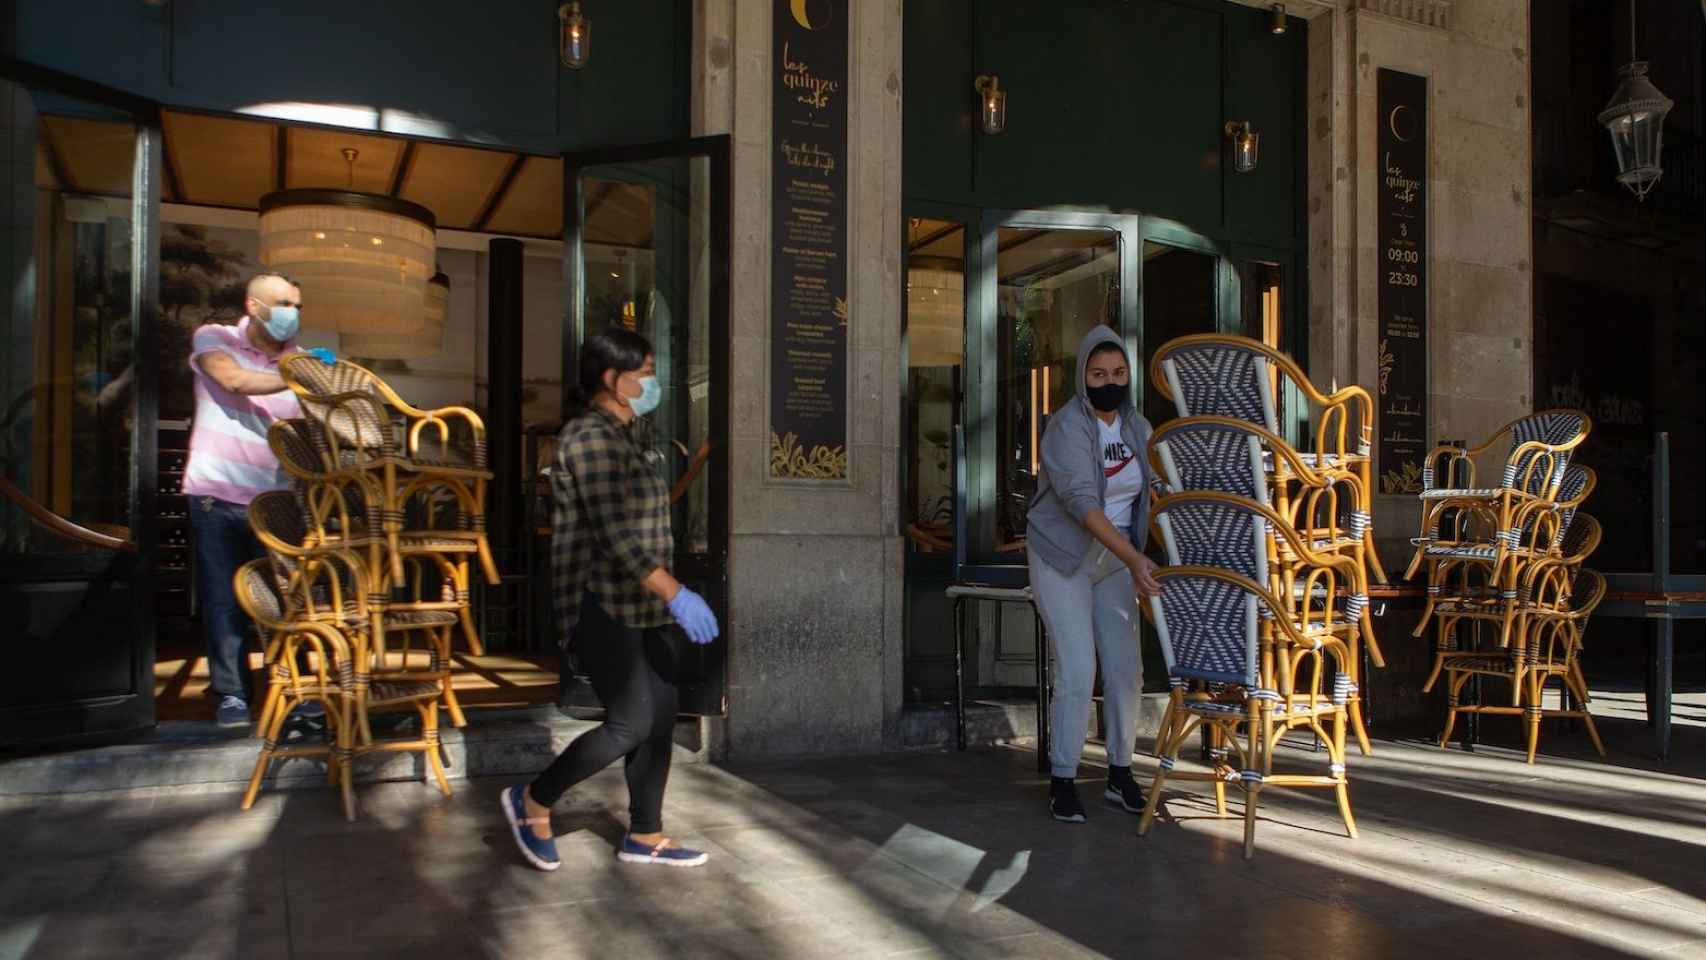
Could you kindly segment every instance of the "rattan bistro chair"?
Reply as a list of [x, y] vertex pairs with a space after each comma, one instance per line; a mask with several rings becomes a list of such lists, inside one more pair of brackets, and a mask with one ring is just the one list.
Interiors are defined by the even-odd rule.
[[1413, 635], [1422, 637], [1438, 609], [1460, 609], [1466, 604], [1486, 606], [1489, 601], [1501, 611], [1499, 646], [1507, 646], [1518, 617], [1525, 608], [1524, 595], [1539, 564], [1558, 558], [1579, 510], [1596, 486], [1596, 474], [1589, 468], [1575, 463], [1567, 468], [1556, 495], [1558, 501], [1530, 500], [1519, 505], [1509, 530], [1500, 531], [1498, 510], [1491, 504], [1459, 501], [1451, 517], [1449, 536], [1436, 535], [1434, 541], [1423, 548], [1429, 564], [1426, 607]]
[[484, 422], [471, 408], [455, 406], [424, 410], [408, 404], [380, 378], [359, 365], [342, 360], [329, 365], [305, 354], [293, 354], [280, 361], [280, 373], [298, 398], [305, 414], [326, 428], [316, 433], [331, 469], [365, 471], [378, 480], [382, 498], [379, 517], [391, 547], [392, 574], [402, 580], [400, 537], [403, 533], [408, 503], [414, 497], [440, 487], [453, 495], [458, 507], [458, 528], [434, 531], [435, 535], [472, 543], [488, 584], [500, 583], [485, 531], [485, 502], [487, 486], [493, 475], [488, 468]]
[[[1165, 729], [1160, 761], [1139, 827], [1140, 836], [1151, 827], [1168, 780], [1213, 782], [1218, 812], [1225, 814], [1225, 785], [1235, 783], [1245, 791], [1244, 858], [1253, 856], [1257, 801], [1264, 786], [1333, 788], [1348, 835], [1356, 837], [1344, 769], [1345, 715], [1342, 699], [1322, 695], [1322, 655], [1343, 659], [1346, 653], [1342, 643], [1312, 640], [1295, 631], [1288, 617], [1273, 615], [1285, 605], [1269, 591], [1250, 579], [1217, 567], [1177, 566], [1157, 570], [1162, 593], [1149, 599], [1150, 615], [1159, 636], [1171, 682], [1170, 705], [1176, 720]], [[1328, 776], [1272, 775], [1273, 748], [1289, 726], [1305, 727], [1330, 746], [1334, 759]], [[1204, 725], [1210, 729], [1213, 767], [1210, 771], [1176, 771], [1179, 752], [1192, 733]], [[1289, 665], [1315, 660], [1311, 686], [1299, 696]]]
[[[384, 603], [394, 586], [413, 582], [416, 595], [412, 602], [397, 609], [441, 609], [455, 613], [471, 654], [483, 655], [483, 645], [472, 617], [469, 563], [478, 551], [478, 544], [454, 531], [415, 529], [389, 534], [370, 519], [383, 513], [384, 494], [375, 476], [364, 471], [333, 470], [320, 452], [329, 445], [321, 436], [324, 427], [307, 417], [275, 421], [269, 428], [268, 443], [284, 468], [296, 481], [313, 545], [338, 545], [360, 552], [366, 557], [368, 570], [387, 575], [387, 581], [375, 588], [374, 603]], [[411, 560], [432, 564], [443, 576], [442, 596], [429, 602], [419, 595], [419, 562], [415, 563], [416, 575], [399, 577], [393, 570], [411, 565]], [[394, 550], [401, 558], [394, 561], [386, 553]]]
[[[300, 503], [292, 492], [274, 491], [257, 496], [249, 507], [250, 527], [268, 552], [292, 619], [328, 624], [359, 640], [362, 666], [358, 672], [356, 695], [359, 707], [366, 703], [368, 687], [377, 682], [435, 683], [455, 726], [465, 726], [466, 720], [455, 695], [450, 665], [449, 637], [458, 620], [455, 613], [433, 603], [392, 601], [389, 590], [375, 587], [387, 583], [383, 574], [376, 576], [357, 553], [335, 546], [316, 545], [309, 535]], [[366, 709], [357, 710], [358, 732], [363, 745], [373, 743]], [[417, 634], [423, 636], [419, 655], [413, 646]]]
[[[1354, 510], [1365, 518], [1372, 515], [1371, 453], [1374, 405], [1366, 389], [1353, 385], [1328, 394], [1318, 389], [1291, 358], [1255, 339], [1225, 334], [1201, 334], [1177, 338], [1162, 345], [1150, 360], [1150, 378], [1164, 397], [1174, 404], [1181, 418], [1226, 417], [1254, 424], [1275, 435], [1284, 433], [1280, 417], [1282, 384], [1290, 384], [1311, 410], [1313, 450], [1298, 452], [1297, 457], [1321, 474], [1346, 473], [1356, 478], [1359, 497]], [[1363, 529], [1369, 566], [1378, 582], [1387, 582], [1386, 574], [1374, 549], [1371, 529]]]
[[[1493, 526], [1494, 566], [1502, 563], [1505, 546], [1513, 539], [1522, 519], [1519, 513], [1535, 504], [1555, 503], [1573, 451], [1586, 439], [1592, 428], [1591, 418], [1578, 410], [1554, 409], [1526, 416], [1505, 425], [1481, 446], [1470, 449], [1448, 446], [1437, 447], [1429, 453], [1422, 467], [1422, 522], [1405, 579], [1412, 578], [1421, 570], [1429, 548], [1441, 542], [1442, 521], [1449, 512], [1483, 511]], [[1498, 487], [1477, 487], [1475, 459], [1494, 448], [1507, 436], [1509, 445]], [[1460, 470], [1466, 487], [1436, 487], [1436, 479], [1460, 476]]]
[[[1586, 568], [1574, 574], [1566, 563], [1552, 562], [1538, 579], [1532, 612], [1526, 620], [1524, 636], [1508, 650], [1458, 653], [1443, 659], [1447, 676], [1448, 714], [1439, 744], [1443, 749], [1449, 742], [1459, 713], [1522, 715], [1526, 726], [1526, 760], [1535, 763], [1542, 717], [1561, 717], [1581, 720], [1599, 757], [1607, 755], [1588, 707], [1590, 694], [1578, 660], [1588, 619], [1605, 594], [1604, 577]], [[1458, 701], [1463, 687], [1475, 675], [1506, 680], [1512, 685], [1513, 705], [1462, 704]], [[1549, 709], [1544, 706], [1545, 688], [1554, 680], [1560, 681], [1561, 708]]]
[[[1151, 440], [1149, 456], [1163, 493], [1217, 492], [1243, 498], [1278, 515], [1274, 536], [1288, 532], [1304, 554], [1276, 541], [1273, 557], [1275, 571], [1294, 570], [1289, 579], [1259, 582], [1292, 595], [1292, 610], [1304, 610], [1310, 605], [1341, 611], [1330, 623], [1351, 651], [1344, 665], [1351, 727], [1365, 756], [1373, 752], [1360, 702], [1361, 654], [1365, 642], [1372, 665], [1385, 666], [1375, 635], [1367, 597], [1366, 517], [1357, 509], [1359, 480], [1349, 473], [1322, 474], [1305, 464], [1283, 440], [1259, 426], [1225, 417], [1194, 417], [1170, 422], [1157, 430]], [[1338, 573], [1328, 592], [1320, 580], [1294, 576], [1303, 556], [1343, 556], [1358, 573], [1353, 577]]]
[[[244, 810], [251, 809], [267, 771], [274, 760], [300, 757], [322, 759], [327, 763], [329, 780], [336, 784], [341, 781], [346, 817], [353, 819], [354, 807], [349, 779], [343, 766], [351, 754], [351, 710], [354, 700], [354, 658], [344, 634], [327, 624], [289, 620], [285, 603], [281, 599], [267, 560], [254, 560], [242, 566], [232, 580], [238, 604], [267, 637], [268, 685], [258, 727], [263, 743], [240, 806]], [[324, 706], [330, 741], [280, 746], [284, 721], [297, 705], [315, 700]], [[302, 666], [305, 662], [311, 665], [305, 673]]]

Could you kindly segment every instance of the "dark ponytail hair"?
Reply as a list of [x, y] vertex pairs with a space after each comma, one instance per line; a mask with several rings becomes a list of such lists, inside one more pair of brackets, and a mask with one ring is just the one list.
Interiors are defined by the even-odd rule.
[[606, 389], [603, 378], [606, 371], [615, 370], [618, 374], [637, 370], [644, 366], [645, 359], [655, 353], [651, 343], [644, 337], [624, 327], [614, 325], [585, 339], [580, 349], [578, 379], [570, 388], [570, 402], [576, 411], [589, 410], [595, 397]]

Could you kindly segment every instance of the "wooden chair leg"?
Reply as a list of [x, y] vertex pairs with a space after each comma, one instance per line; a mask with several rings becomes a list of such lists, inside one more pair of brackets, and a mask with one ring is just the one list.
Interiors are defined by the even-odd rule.
[[1362, 713], [1360, 692], [1350, 696], [1347, 702], [1346, 709], [1350, 716], [1351, 723], [1360, 752], [1364, 756], [1371, 756], [1373, 752]]
[[270, 723], [273, 712], [278, 708], [283, 688], [288, 679], [288, 668], [274, 657], [272, 666], [268, 673], [269, 679], [260, 709], [253, 725], [252, 735], [258, 738], [264, 737]]
[[1139, 836], [1146, 834], [1152, 824], [1160, 802], [1161, 793], [1169, 772], [1176, 762], [1180, 746], [1187, 734], [1188, 724], [1183, 721], [1181, 705], [1181, 692], [1175, 687], [1169, 699], [1169, 714], [1180, 718], [1170, 726], [1164, 723], [1159, 747], [1160, 759], [1151, 786], [1138, 829]]
[[1335, 794], [1341, 816], [1346, 828], [1348, 836], [1353, 839], [1357, 838], [1358, 834], [1348, 795], [1348, 773], [1346, 768], [1347, 746], [1346, 717], [1341, 713], [1335, 715], [1332, 730], [1332, 741], [1329, 745], [1330, 756], [1338, 782], [1335, 787]]
[[484, 654], [483, 644], [471, 614], [470, 573], [469, 563], [464, 559], [453, 565], [455, 582], [454, 586], [459, 602], [458, 615], [469, 651], [472, 655], [479, 656]]
[[[1217, 773], [1222, 762], [1222, 757], [1226, 750], [1224, 734], [1219, 724], [1204, 720], [1203, 728], [1209, 731], [1209, 741], [1211, 753], [1211, 758]], [[1226, 799], [1226, 781], [1220, 777], [1216, 777], [1214, 784], [1215, 803], [1218, 816], [1224, 819], [1229, 814]]]
[[1459, 709], [1459, 697], [1462, 687], [1469, 678], [1470, 674], [1450, 671], [1448, 675], [1448, 713], [1444, 729], [1441, 735], [1439, 743], [1440, 748], [1444, 749], [1448, 746], [1456, 722]]
[[1527, 694], [1524, 712], [1527, 728], [1527, 763], [1532, 765], [1535, 761], [1542, 717], [1541, 697], [1543, 689], [1536, 675], [1531, 674], [1526, 682]]
[[283, 698], [284, 702], [275, 710], [270, 718], [261, 749], [240, 807], [244, 811], [251, 809], [267, 769], [277, 748], [278, 738], [287, 714], [290, 698]]
[[354, 730], [353, 715], [357, 708], [352, 698], [346, 695], [339, 704], [342, 719], [338, 724], [337, 740], [330, 765], [337, 770], [340, 790], [346, 821], [353, 823], [356, 819], [356, 808], [353, 792]]
[[453, 793], [439, 755], [438, 718], [438, 705], [436, 701], [426, 701], [420, 710], [423, 726], [423, 738], [426, 742], [428, 748], [424, 751], [428, 768], [437, 781], [438, 786], [442, 794], [448, 798]]
[[1246, 717], [1247, 737], [1247, 747], [1244, 759], [1246, 766], [1241, 773], [1245, 799], [1243, 859], [1248, 860], [1253, 859], [1257, 808], [1261, 786], [1261, 775], [1264, 765], [1267, 720], [1265, 710], [1258, 706], [1252, 706], [1250, 714]]

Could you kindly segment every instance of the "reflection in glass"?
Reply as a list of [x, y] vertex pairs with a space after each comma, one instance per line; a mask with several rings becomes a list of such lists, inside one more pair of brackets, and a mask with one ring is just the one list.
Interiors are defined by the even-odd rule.
[[678, 551], [699, 556], [709, 552], [710, 364], [710, 260], [707, 158], [649, 161], [592, 168], [582, 179], [583, 212], [584, 328], [589, 334], [613, 325], [639, 332], [653, 343], [663, 395], [662, 404], [651, 419], [655, 429], [654, 445], [666, 466], [663, 474], [679, 497], [673, 519]]
[[[131, 184], [136, 132], [130, 123], [35, 113], [28, 93], [6, 85], [13, 115], [2, 140], [8, 153], [7, 234], [0, 248], [6, 260], [5, 312], [0, 317], [0, 470], [14, 486], [49, 510], [86, 527], [123, 538], [130, 537], [131, 438], [134, 421], [131, 296]], [[59, 553], [82, 548], [33, 524], [11, 501], [0, 501], [0, 553]], [[14, 180], [33, 178], [33, 191]]]
[[1002, 560], [1022, 563], [1025, 519], [1040, 463], [1039, 441], [1050, 413], [1074, 397], [1077, 387], [1076, 350], [1084, 335], [1098, 323], [1120, 330], [1119, 301], [1120, 238], [1116, 231], [1099, 229], [1059, 230], [1004, 228], [997, 231], [998, 394], [995, 547]]
[[909, 222], [907, 288], [907, 392], [909, 425], [906, 476], [907, 486], [905, 528], [914, 552], [947, 555], [952, 546], [953, 481], [951, 444], [958, 413], [960, 373], [965, 343], [964, 255], [965, 231], [962, 223], [916, 217]]
[[[1216, 332], [1216, 301], [1217, 257], [1207, 254], [1146, 240], [1143, 244], [1143, 286], [1144, 364], [1165, 343], [1180, 336]], [[1175, 409], [1162, 396], [1154, 382], [1145, 378], [1144, 411], [1151, 421], [1158, 424], [1172, 417]]]

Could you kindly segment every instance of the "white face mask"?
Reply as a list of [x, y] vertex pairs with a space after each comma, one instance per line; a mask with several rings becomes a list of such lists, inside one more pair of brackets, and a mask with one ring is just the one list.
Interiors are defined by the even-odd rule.
[[661, 402], [661, 386], [656, 375], [637, 378], [642, 391], [641, 395], [636, 398], [626, 398], [631, 409], [639, 416], [645, 416], [656, 410]]

